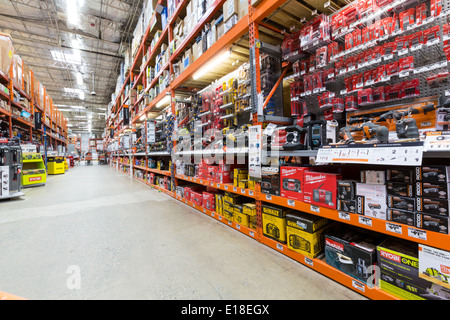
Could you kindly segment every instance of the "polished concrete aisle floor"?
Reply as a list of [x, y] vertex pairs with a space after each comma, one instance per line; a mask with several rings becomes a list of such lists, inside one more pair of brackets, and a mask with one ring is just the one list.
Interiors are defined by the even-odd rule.
[[0, 290], [29, 299], [230, 299], [234, 300], [247, 299], [366, 299], [357, 293], [348, 289], [186, 205], [137, 181], [107, 166], [77, 166], [64, 175], [48, 177], [47, 186], [25, 189], [26, 195], [20, 199], [0, 202]]

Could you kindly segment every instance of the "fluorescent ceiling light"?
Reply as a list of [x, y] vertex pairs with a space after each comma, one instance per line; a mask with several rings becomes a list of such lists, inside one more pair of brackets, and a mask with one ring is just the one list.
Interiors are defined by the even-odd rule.
[[212, 70], [214, 70], [214, 68], [225, 60], [231, 55], [231, 51], [229, 50], [226, 51], [216, 58], [208, 63], [208, 64], [196, 73], [193, 75], [193, 79], [196, 80], [200, 78], [209, 71]]
[[83, 86], [83, 77], [81, 73], [77, 72], [76, 74], [77, 84], [81, 86], [82, 84]]
[[66, 0], [66, 6], [67, 20], [68, 24], [74, 26], [78, 26], [79, 24], [79, 13], [78, 11], [79, 1], [75, 0]]
[[76, 118], [86, 118], [86, 116], [73, 116]]
[[78, 95], [81, 100], [83, 100], [85, 99], [85, 95], [84, 92], [80, 89], [66, 88], [62, 89], [67, 93], [73, 95]]
[[52, 58], [56, 61], [70, 64], [81, 65], [81, 58], [80, 51], [78, 50], [74, 50], [73, 54], [67, 53], [57, 50], [51, 50]]

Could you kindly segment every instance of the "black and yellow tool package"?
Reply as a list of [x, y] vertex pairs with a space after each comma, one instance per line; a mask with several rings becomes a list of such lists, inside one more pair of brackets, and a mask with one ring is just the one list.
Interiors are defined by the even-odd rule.
[[332, 225], [328, 219], [302, 212], [291, 212], [286, 215], [286, 229], [287, 245], [289, 249], [302, 254], [308, 257], [312, 258], [316, 257], [323, 252], [324, 236], [324, 232], [329, 229]]
[[261, 208], [262, 208], [262, 227], [264, 235], [281, 243], [286, 243], [286, 213], [290, 211], [290, 210], [275, 206], [271, 206], [263, 204]]

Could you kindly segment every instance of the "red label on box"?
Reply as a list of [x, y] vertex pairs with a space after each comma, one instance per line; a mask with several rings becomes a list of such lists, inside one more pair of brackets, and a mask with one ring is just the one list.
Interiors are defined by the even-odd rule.
[[309, 168], [303, 167], [286, 167], [280, 167], [280, 192], [281, 196], [287, 198], [296, 200], [303, 201], [303, 187], [304, 173]]
[[306, 171], [304, 175], [304, 185], [303, 192], [304, 202], [310, 203], [316, 205], [336, 209], [336, 204], [337, 182], [342, 178], [340, 174], [326, 173], [320, 172]]

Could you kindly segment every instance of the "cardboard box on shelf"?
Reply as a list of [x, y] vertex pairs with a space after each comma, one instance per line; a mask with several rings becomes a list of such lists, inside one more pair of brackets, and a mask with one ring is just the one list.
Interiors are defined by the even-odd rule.
[[227, 21], [233, 14], [237, 14], [239, 9], [239, 5], [240, 1], [238, 0], [228, 0], [224, 3], [223, 7], [223, 11], [224, 21]]
[[374, 271], [371, 267], [377, 264], [377, 247], [384, 239], [386, 236], [371, 232], [369, 230], [346, 227], [339, 230], [325, 233], [325, 255], [326, 263], [343, 272], [353, 277], [366, 283], [370, 281]]
[[307, 167], [291, 166], [281, 166], [280, 171], [280, 176], [281, 196], [287, 198], [296, 200], [303, 201], [304, 185], [304, 172], [309, 169]]
[[8, 35], [4, 34], [0, 34], [0, 71], [9, 76], [10, 69], [12, 64], [14, 53], [14, 49], [11, 37]]
[[309, 171], [304, 171], [304, 198], [304, 202], [319, 206], [335, 209], [337, 204], [337, 183], [342, 177], [341, 175], [332, 173], [319, 172]]
[[390, 237], [377, 246], [377, 254], [380, 273], [379, 288], [404, 300], [423, 300], [427, 299], [434, 300], [446, 300], [450, 299], [450, 294], [449, 290], [419, 277], [419, 252], [417, 243], [412, 242], [401, 239]]
[[264, 235], [281, 243], [286, 243], [286, 221], [285, 217], [288, 210], [280, 207], [263, 204], [262, 207], [262, 229]]

